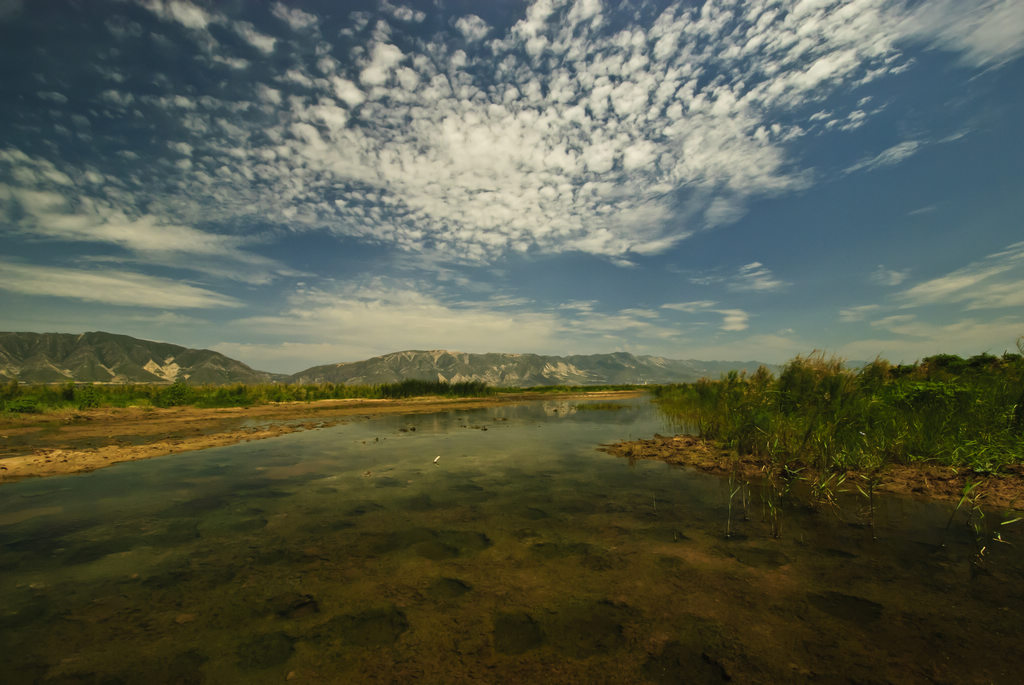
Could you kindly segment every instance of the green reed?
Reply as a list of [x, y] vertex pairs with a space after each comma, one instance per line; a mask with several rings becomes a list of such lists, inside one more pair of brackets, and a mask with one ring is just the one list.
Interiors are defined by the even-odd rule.
[[167, 385], [145, 384], [106, 384], [22, 385], [12, 382], [0, 385], [0, 412], [28, 414], [63, 409], [86, 409], [100, 407], [148, 406], [165, 407], [177, 406], [220, 407], [251, 406], [280, 402], [307, 402], [330, 399], [390, 399], [429, 396], [456, 397], [476, 397], [492, 395], [496, 390], [481, 382], [450, 383], [436, 381], [406, 380], [401, 382], [371, 385], [350, 385], [329, 383], [309, 384], [267, 384], [193, 385], [178, 383]]
[[816, 470], [827, 487], [831, 473], [871, 472], [888, 463], [928, 462], [958, 467], [967, 467], [981, 474], [997, 473], [1004, 465], [1024, 461], [1024, 359], [1020, 354], [980, 355], [966, 359], [951, 355], [936, 355], [913, 365], [894, 366], [880, 359], [854, 371], [839, 360], [816, 353], [790, 361], [776, 378], [763, 367], [749, 376], [733, 371], [718, 380], [657, 387], [653, 393], [663, 413], [674, 422], [696, 428], [701, 436], [757, 457], [775, 469], [796, 463]]

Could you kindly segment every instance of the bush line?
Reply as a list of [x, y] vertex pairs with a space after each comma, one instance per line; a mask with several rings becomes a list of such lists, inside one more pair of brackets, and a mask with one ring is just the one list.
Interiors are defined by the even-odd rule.
[[732, 372], [715, 381], [662, 386], [653, 391], [663, 413], [677, 425], [779, 467], [808, 466], [821, 472], [872, 471], [890, 463], [928, 462], [957, 467], [967, 467], [980, 474], [996, 473], [1006, 465], [1024, 462], [1024, 359], [1021, 354], [979, 355], [965, 359], [955, 355], [935, 355], [912, 365], [893, 365], [880, 358], [858, 370], [847, 369], [842, 360], [815, 352], [808, 356], [798, 356], [785, 365], [777, 378], [763, 367], [751, 375]]

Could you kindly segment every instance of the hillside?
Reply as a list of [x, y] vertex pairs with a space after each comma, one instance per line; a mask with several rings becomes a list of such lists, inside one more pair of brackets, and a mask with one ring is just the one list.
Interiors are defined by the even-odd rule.
[[403, 351], [355, 362], [316, 366], [291, 376], [289, 383], [318, 383], [371, 384], [395, 382], [410, 378], [452, 382], [481, 381], [494, 386], [519, 387], [550, 385], [653, 384], [694, 381], [702, 377], [717, 379], [721, 374], [733, 369], [753, 372], [761, 363], [753, 361], [744, 362], [675, 360], [651, 356], [635, 356], [629, 353], [559, 356], [496, 353], [472, 354], [440, 350], [427, 351]]
[[146, 383], [168, 383], [179, 381], [193, 384], [264, 383], [279, 380], [282, 376], [255, 370], [242, 363], [210, 350], [191, 349], [168, 343], [156, 342], [103, 332], [91, 332], [79, 334], [47, 333], [0, 332], [0, 381], [16, 380], [30, 383], [79, 382]]
[[361, 361], [316, 366], [290, 376], [255, 370], [245, 364], [217, 352], [102, 332], [76, 334], [50, 333], [0, 332], [0, 382], [15, 380], [27, 383], [94, 382], [107, 383], [129, 383], [250, 384], [280, 382], [303, 384], [328, 382], [347, 385], [393, 383], [408, 379], [456, 382], [477, 381], [500, 387], [523, 387], [553, 385], [656, 384], [693, 381], [703, 377], [715, 379], [732, 369], [753, 372], [760, 362], [677, 360], [624, 353], [560, 356], [498, 353], [474, 354], [442, 350], [397, 352]]

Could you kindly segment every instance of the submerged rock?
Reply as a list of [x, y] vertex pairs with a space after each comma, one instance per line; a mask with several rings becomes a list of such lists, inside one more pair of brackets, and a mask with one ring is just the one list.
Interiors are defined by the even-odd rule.
[[811, 605], [823, 612], [840, 619], [858, 623], [877, 621], [881, 616], [883, 605], [864, 598], [833, 591], [828, 591], [820, 594], [809, 594], [807, 598]]
[[266, 604], [267, 613], [273, 613], [283, 618], [293, 619], [319, 613], [319, 604], [312, 595], [290, 592], [270, 598]]
[[282, 664], [289, 659], [294, 649], [294, 638], [281, 631], [258, 635], [243, 643], [237, 649], [238, 662], [239, 666], [245, 669], [265, 669]]
[[472, 587], [459, 579], [442, 577], [432, 583], [427, 590], [427, 595], [434, 599], [453, 599], [461, 596], [470, 591]]
[[344, 644], [365, 647], [389, 646], [395, 643], [410, 626], [404, 612], [393, 606], [371, 609], [359, 613], [340, 615], [323, 624], [317, 631], [317, 638], [321, 641], [338, 641]]
[[625, 625], [636, 613], [629, 607], [606, 600], [602, 600], [569, 607], [559, 612], [552, 638], [557, 648], [562, 652], [577, 658], [585, 658], [592, 655], [603, 654], [626, 647]]
[[493, 631], [494, 648], [497, 652], [505, 654], [520, 654], [540, 646], [544, 642], [545, 636], [540, 626], [530, 615], [523, 612], [506, 613], [502, 612], [495, 617]]
[[194, 649], [190, 649], [174, 656], [167, 665], [166, 670], [167, 682], [183, 685], [198, 685], [206, 680], [201, 667], [209, 660], [207, 656]]
[[710, 684], [730, 681], [731, 677], [721, 663], [699, 648], [688, 647], [677, 641], [667, 643], [661, 653], [648, 659], [643, 668], [644, 676], [650, 681], [672, 685], [677, 683]]

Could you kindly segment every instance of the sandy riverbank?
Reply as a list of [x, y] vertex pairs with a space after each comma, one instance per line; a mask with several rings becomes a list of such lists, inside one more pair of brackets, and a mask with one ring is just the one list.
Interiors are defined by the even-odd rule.
[[117, 463], [274, 437], [289, 433], [334, 425], [356, 417], [380, 414], [427, 413], [452, 409], [472, 409], [542, 399], [582, 400], [636, 397], [643, 393], [633, 391], [603, 391], [597, 392], [556, 394], [546, 393], [504, 394], [480, 398], [451, 398], [427, 397], [398, 400], [327, 400], [305, 403], [285, 403], [236, 408], [202, 409], [193, 407], [157, 408], [106, 408], [20, 417], [0, 420], [0, 482], [32, 477], [59, 475], [90, 471]]
[[[1006, 472], [995, 476], [974, 474], [968, 469], [922, 464], [890, 464], [879, 470], [876, 491], [946, 500], [956, 502], [961, 496], [967, 481], [983, 481], [977, 490], [982, 496], [981, 503], [987, 507], [1024, 510], [1024, 464], [1007, 467]], [[603, 446], [602, 450], [619, 457], [630, 459], [657, 460], [696, 468], [706, 472], [727, 475], [736, 469], [739, 477], [745, 480], [756, 480], [764, 477], [760, 461], [751, 456], [738, 456], [732, 451], [689, 435], [667, 436], [657, 435], [653, 438], [629, 441]], [[859, 475], [852, 472], [847, 474], [848, 489], [854, 491]], [[813, 478], [813, 472], [805, 468], [800, 474], [803, 478]]]

